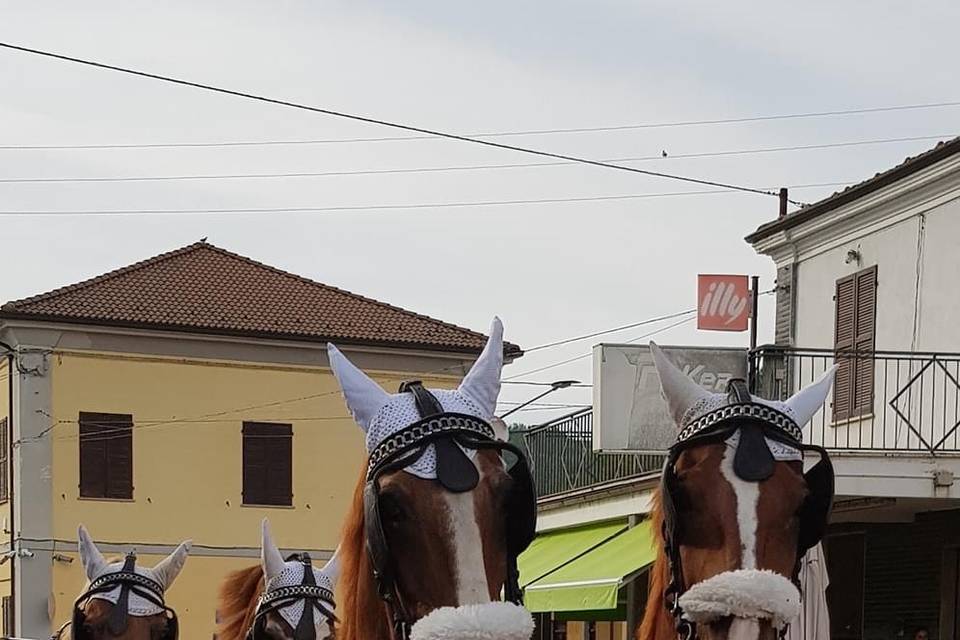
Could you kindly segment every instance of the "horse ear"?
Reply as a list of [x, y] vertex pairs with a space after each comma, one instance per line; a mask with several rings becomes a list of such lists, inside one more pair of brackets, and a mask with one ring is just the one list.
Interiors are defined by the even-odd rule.
[[106, 567], [108, 563], [93, 541], [86, 528], [81, 524], [78, 530], [78, 541], [79, 553], [85, 572], [87, 579], [91, 581], [98, 577]]
[[800, 427], [804, 426], [823, 405], [832, 386], [838, 366], [834, 365], [823, 374], [820, 379], [797, 392], [784, 402], [792, 411]]
[[654, 342], [650, 342], [649, 345], [660, 380], [662, 394], [666, 401], [671, 415], [678, 427], [681, 426], [683, 417], [687, 410], [701, 399], [710, 396], [710, 392], [700, 386], [678, 368]]
[[262, 522], [261, 557], [261, 561], [264, 574], [266, 580], [270, 580], [280, 574], [285, 569], [285, 563], [282, 555], [273, 540], [268, 521], [265, 517]]
[[167, 557], [162, 560], [152, 568], [165, 592], [171, 586], [181, 571], [188, 557], [192, 544], [191, 539], [183, 542]]
[[494, 317], [491, 325], [489, 338], [482, 352], [459, 386], [459, 391], [478, 403], [484, 418], [490, 419], [494, 414], [501, 385], [500, 377], [503, 364], [503, 327], [499, 317]]
[[390, 399], [390, 395], [384, 391], [381, 387], [347, 359], [333, 343], [328, 343], [328, 355], [331, 368], [342, 390], [347, 405], [358, 425], [366, 432], [370, 424], [378, 412]]
[[340, 561], [339, 559], [340, 549], [339, 545], [331, 557], [322, 568], [321, 572], [329, 578], [334, 585], [337, 583], [340, 570]]

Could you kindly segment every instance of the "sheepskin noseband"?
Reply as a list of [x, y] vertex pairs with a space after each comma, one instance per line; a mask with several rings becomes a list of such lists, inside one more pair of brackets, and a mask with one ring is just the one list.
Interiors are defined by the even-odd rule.
[[778, 573], [767, 570], [735, 570], [721, 573], [692, 586], [679, 599], [685, 618], [696, 623], [710, 623], [727, 616], [741, 618], [770, 620], [774, 628], [781, 629], [800, 614], [800, 593], [791, 581]]
[[534, 624], [531, 614], [523, 607], [507, 602], [492, 602], [484, 604], [465, 605], [457, 607], [443, 607], [433, 611], [414, 624], [411, 631], [410, 640], [530, 640], [534, 630]]

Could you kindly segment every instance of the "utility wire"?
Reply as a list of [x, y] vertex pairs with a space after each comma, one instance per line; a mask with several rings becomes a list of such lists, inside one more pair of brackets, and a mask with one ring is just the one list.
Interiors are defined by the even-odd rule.
[[685, 316], [696, 311], [695, 308], [679, 312], [617, 327], [610, 329], [565, 339], [549, 343], [525, 350], [525, 353], [529, 353], [544, 349], [571, 343], [636, 327]]
[[639, 169], [617, 164], [501, 143], [494, 141], [368, 117], [259, 95], [127, 68], [26, 47], [0, 42], [0, 47], [78, 64], [127, 74], [257, 101], [326, 115], [435, 137], [448, 139], [516, 152], [574, 162], [600, 167], [690, 183], [729, 189], [769, 196], [780, 197], [776, 192], [715, 181]]
[[[828, 117], [909, 110], [931, 109], [960, 106], [960, 101], [842, 110], [717, 119], [712, 119], [588, 127], [471, 133], [466, 135], [472, 138], [489, 138], [514, 136], [616, 131], [743, 123], [766, 121]], [[320, 139], [241, 141], [174, 142], [164, 143], [135, 143], [20, 145], [16, 144], [0, 145], [0, 150], [76, 150], [198, 148], [303, 145], [371, 143], [437, 139], [432, 135], [371, 137]], [[1, 46], [34, 53], [34, 51], [0, 43]]]
[[[206, 214], [215, 215], [228, 214], [293, 213], [324, 213], [403, 210], [459, 208], [468, 208], [479, 207], [612, 201], [737, 193], [731, 189], [715, 189], [691, 191], [636, 194], [621, 194], [605, 196], [587, 196], [581, 197], [452, 202], [448, 203], [423, 203], [368, 205], [352, 205], [325, 207], [282, 207], [234, 208], [212, 209], [207, 208], [185, 209], [127, 209], [103, 210], [0, 210], [0, 216], [100, 216], [123, 215], [183, 215]], [[788, 188], [795, 189], [849, 185], [851, 181], [795, 185]]]
[[[99, 183], [185, 181], [304, 178], [407, 174], [515, 169], [565, 166], [577, 166], [575, 162], [557, 161], [551, 162], [495, 164], [379, 169], [344, 170], [315, 172], [287, 172], [232, 174], [154, 175], [124, 176], [0, 178], [0, 184]], [[850, 147], [869, 145], [936, 140], [955, 137], [955, 134], [935, 136], [922, 136], [865, 140], [818, 144], [678, 154], [610, 158], [602, 159], [601, 162], [637, 162], [733, 156]]]

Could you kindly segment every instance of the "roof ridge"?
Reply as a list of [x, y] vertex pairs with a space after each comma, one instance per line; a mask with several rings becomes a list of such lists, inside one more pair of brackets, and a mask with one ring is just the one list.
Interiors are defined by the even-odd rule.
[[2, 308], [6, 310], [14, 308], [19, 305], [30, 304], [50, 299], [63, 294], [83, 289], [141, 269], [145, 267], [154, 265], [206, 246], [213, 246], [203, 240], [183, 247], [165, 252], [87, 279], [76, 283], [59, 287], [49, 291], [25, 298], [9, 301], [3, 304]]
[[454, 330], [467, 332], [477, 337], [486, 337], [486, 334], [423, 314], [419, 313], [347, 290], [312, 279], [262, 262], [248, 256], [245, 256], [209, 243], [204, 243], [206, 247], [217, 251], [225, 255], [245, 261], [283, 276], [292, 278], [311, 285], [317, 286], [343, 294], [368, 303], [383, 307], [425, 320], [443, 325]]

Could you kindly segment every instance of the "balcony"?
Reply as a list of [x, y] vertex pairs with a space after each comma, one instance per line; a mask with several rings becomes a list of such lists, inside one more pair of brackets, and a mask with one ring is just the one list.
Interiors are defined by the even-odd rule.
[[639, 455], [624, 453], [597, 453], [592, 450], [592, 409], [585, 409], [523, 432], [524, 444], [532, 463], [532, 469], [539, 497], [544, 498], [576, 490], [641, 476], [660, 470], [665, 457], [656, 455]]
[[960, 453], [960, 354], [886, 351], [856, 352], [835, 352], [831, 350], [762, 347], [751, 354], [755, 393], [767, 398], [782, 399], [815, 380], [835, 363], [840, 366], [833, 393], [804, 429], [805, 440], [833, 451], [896, 453], [930, 456]]

